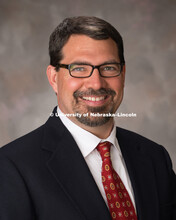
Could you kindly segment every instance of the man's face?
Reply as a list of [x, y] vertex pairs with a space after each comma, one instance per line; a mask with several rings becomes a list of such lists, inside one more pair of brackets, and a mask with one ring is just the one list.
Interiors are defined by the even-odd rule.
[[[72, 118], [73, 121], [78, 122], [85, 125], [94, 127], [103, 125], [111, 119], [107, 117], [94, 117], [90, 116], [90, 113], [115, 113], [120, 104], [123, 96], [124, 80], [125, 71], [124, 67], [120, 76], [109, 78], [104, 78], [99, 75], [98, 69], [94, 69], [93, 74], [88, 78], [75, 78], [71, 77], [68, 70], [63, 68], [60, 68], [56, 76], [56, 90], [58, 102], [59, 107], [63, 113], [78, 113], [83, 116], [80, 118]], [[65, 45], [62, 50], [63, 54], [63, 58], [60, 63], [62, 64], [81, 63], [85, 63], [93, 65], [98, 65], [103, 64], [109, 62], [120, 62], [118, 54], [118, 50], [116, 44], [112, 39], [102, 40], [95, 40], [85, 35], [72, 35], [68, 41]], [[89, 114], [85, 117], [82, 115], [86, 113]]]

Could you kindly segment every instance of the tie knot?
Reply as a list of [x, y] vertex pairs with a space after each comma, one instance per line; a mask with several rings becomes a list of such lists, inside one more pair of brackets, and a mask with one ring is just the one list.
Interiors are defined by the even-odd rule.
[[101, 142], [103, 143], [99, 143], [97, 147], [97, 149], [99, 152], [102, 158], [102, 160], [107, 159], [105, 158], [110, 158], [110, 151], [111, 143], [109, 142]]

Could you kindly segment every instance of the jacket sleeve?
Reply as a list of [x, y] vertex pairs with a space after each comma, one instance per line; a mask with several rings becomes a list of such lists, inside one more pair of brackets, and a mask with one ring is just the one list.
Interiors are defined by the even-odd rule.
[[170, 177], [171, 182], [170, 180], [171, 184], [171, 192], [172, 202], [171, 200], [172, 204], [172, 220], [176, 220], [176, 176], [174, 172], [172, 167], [172, 163], [169, 155], [167, 151], [164, 149], [165, 156], [168, 169], [168, 171], [170, 175], [171, 179]]
[[173, 183], [173, 190], [174, 188], [173, 193], [173, 199], [174, 197], [173, 201], [174, 199], [173, 204], [173, 220], [175, 220], [176, 218], [176, 176], [174, 172], [173, 173], [173, 180], [174, 178]]
[[0, 159], [0, 219], [3, 220], [32, 220], [36, 219], [35, 214], [29, 194], [26, 186], [22, 176], [21, 175], [14, 163], [1, 154]]

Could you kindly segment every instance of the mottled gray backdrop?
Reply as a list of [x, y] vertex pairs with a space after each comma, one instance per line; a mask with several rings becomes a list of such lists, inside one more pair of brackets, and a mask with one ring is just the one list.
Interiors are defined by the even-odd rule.
[[176, 171], [176, 150], [175, 146], [176, 140], [176, 63], [176, 0], [93, 0], [49, 0], [1, 0], [0, 3], [0, 144], [1, 146], [36, 128], [45, 122], [53, 108], [57, 104], [55, 95], [50, 87], [45, 74], [47, 66], [49, 62], [48, 51], [48, 39], [50, 34], [53, 30], [65, 17], [79, 15], [90, 15], [97, 16], [106, 20], [113, 24], [120, 32], [124, 38], [126, 63], [127, 68], [126, 79], [125, 96], [119, 112], [128, 113], [136, 113], [138, 117], [132, 118], [116, 118], [116, 123], [120, 126], [137, 132], [165, 146], [171, 156]]

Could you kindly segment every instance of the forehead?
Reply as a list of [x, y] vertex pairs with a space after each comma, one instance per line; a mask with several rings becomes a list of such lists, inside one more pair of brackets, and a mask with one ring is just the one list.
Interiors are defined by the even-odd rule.
[[102, 60], [103, 59], [117, 59], [119, 62], [118, 49], [115, 41], [110, 38], [103, 40], [96, 40], [85, 35], [71, 35], [67, 42], [64, 46], [62, 50], [63, 56], [63, 60], [66, 61], [70, 59], [82, 58], [83, 59], [93, 59], [98, 62], [98, 59]]

